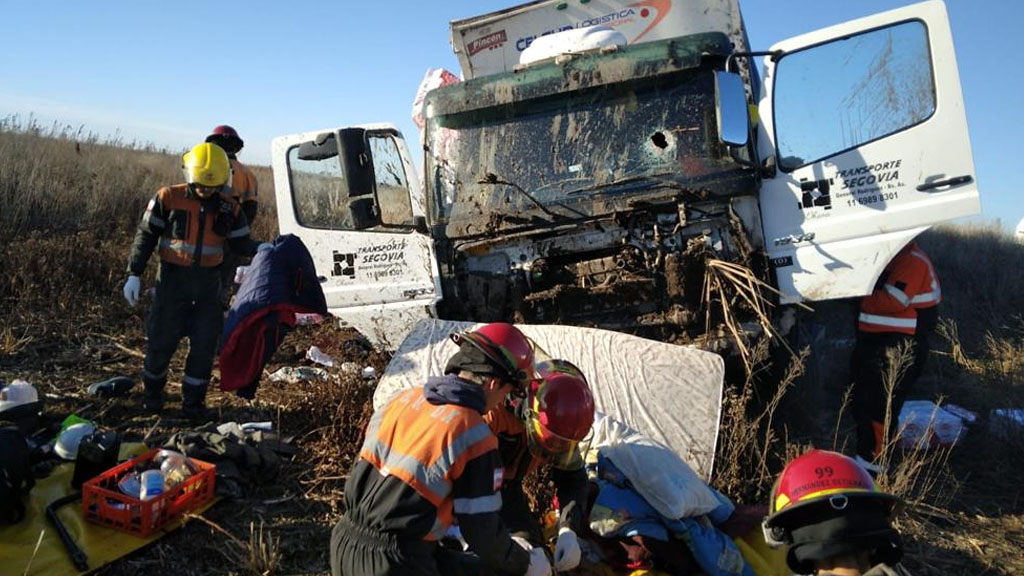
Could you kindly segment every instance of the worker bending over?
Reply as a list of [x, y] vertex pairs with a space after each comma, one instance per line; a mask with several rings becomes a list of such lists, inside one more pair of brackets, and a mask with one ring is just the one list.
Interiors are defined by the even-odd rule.
[[510, 534], [499, 515], [502, 505], [503, 470], [497, 442], [483, 415], [503, 402], [510, 392], [526, 387], [533, 373], [533, 348], [520, 331], [509, 324], [492, 324], [454, 338], [461, 348], [448, 360], [444, 377], [430, 377], [425, 386], [401, 391], [371, 417], [365, 439], [345, 486], [345, 512], [332, 531], [330, 556], [333, 576], [433, 575], [466, 573], [463, 553], [440, 546], [439, 541], [456, 521], [470, 550], [478, 559], [477, 571], [482, 574], [547, 576], [551, 569], [544, 550]]

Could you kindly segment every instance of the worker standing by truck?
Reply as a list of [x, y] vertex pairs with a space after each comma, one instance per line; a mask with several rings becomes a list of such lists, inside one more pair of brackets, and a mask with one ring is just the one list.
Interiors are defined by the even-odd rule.
[[345, 485], [345, 513], [333, 529], [330, 547], [331, 569], [333, 576], [363, 576], [393, 574], [462, 574], [466, 556], [437, 544], [456, 520], [470, 551], [479, 560], [481, 573], [538, 576], [551, 574], [544, 548], [531, 546], [525, 539], [511, 536], [501, 519], [503, 471], [496, 438], [484, 420], [484, 414], [500, 404], [511, 391], [525, 388], [533, 373], [533, 348], [524, 335], [510, 324], [488, 324], [475, 331], [454, 337], [460, 348], [447, 362], [445, 376], [429, 378], [425, 386], [402, 391], [376, 412], [369, 423], [362, 448]]
[[[873, 461], [883, 452], [886, 434], [885, 426], [889, 387], [892, 391], [889, 433], [896, 431], [899, 414], [908, 393], [921, 375], [930, 348], [929, 338], [937, 323], [937, 307], [941, 300], [941, 288], [931, 260], [915, 241], [903, 248], [883, 271], [872, 293], [861, 300], [856, 344], [853, 354], [852, 371], [854, 380], [852, 407], [857, 429], [857, 460], [871, 472], [878, 473], [881, 468]], [[912, 354], [910, 362], [901, 369], [901, 354]]]
[[[235, 198], [239, 203], [248, 221], [250, 227], [254, 226], [258, 211], [258, 183], [254, 173], [238, 160], [237, 156], [245, 144], [235, 129], [228, 125], [220, 125], [215, 127], [204, 141], [220, 146], [227, 154], [230, 162], [231, 172], [230, 185]], [[241, 263], [238, 255], [226, 245], [222, 273], [221, 301], [225, 308], [229, 307], [236, 269]]]
[[589, 433], [594, 420], [595, 406], [593, 397], [581, 370], [563, 359], [537, 363], [541, 378], [532, 382], [524, 397], [492, 409], [485, 417], [497, 437], [506, 475], [502, 491], [502, 517], [513, 532], [526, 532], [534, 542], [543, 542], [541, 527], [532, 515], [523, 490], [523, 480], [528, 473], [543, 465], [549, 465], [560, 507], [554, 562], [556, 571], [569, 571], [579, 564], [582, 555], [576, 534], [584, 527], [584, 517], [587, 507], [587, 478], [578, 444]]
[[143, 402], [146, 410], [157, 413], [162, 410], [169, 363], [182, 337], [187, 336], [190, 343], [182, 385], [183, 413], [190, 419], [202, 419], [205, 414], [205, 399], [223, 318], [219, 299], [224, 247], [228, 242], [237, 253], [250, 256], [266, 246], [251, 239], [249, 225], [228, 185], [230, 174], [229, 159], [224, 150], [214, 144], [201, 143], [182, 156], [186, 183], [159, 188], [144, 212], [133, 243], [123, 295], [130, 306], [135, 306], [140, 299], [142, 274], [153, 251], [159, 249], [160, 262], [154, 298], [147, 322], [147, 345], [142, 374], [144, 387]]

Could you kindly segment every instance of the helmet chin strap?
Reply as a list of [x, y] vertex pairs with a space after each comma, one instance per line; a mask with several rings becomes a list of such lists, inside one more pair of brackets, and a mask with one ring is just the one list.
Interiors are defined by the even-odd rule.
[[211, 191], [205, 195], [199, 192], [199, 186], [195, 184], [189, 184], [189, 188], [190, 192], [200, 199], [207, 200], [212, 198], [220, 193], [224, 186], [213, 188], [205, 188]]

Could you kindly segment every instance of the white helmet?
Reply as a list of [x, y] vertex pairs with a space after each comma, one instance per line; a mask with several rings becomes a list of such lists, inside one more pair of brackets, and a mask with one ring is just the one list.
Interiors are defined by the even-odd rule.
[[19, 379], [0, 389], [0, 412], [2, 412], [23, 405], [39, 401], [37, 390], [30, 383]]
[[0, 381], [0, 420], [8, 420], [14, 422], [27, 420], [38, 415], [43, 406], [35, 386], [24, 380], [15, 380], [5, 386]]
[[58, 456], [66, 460], [76, 460], [79, 446], [83, 438], [90, 435], [97, 429], [92, 423], [81, 422], [72, 425], [62, 431], [58, 437], [54, 449]]

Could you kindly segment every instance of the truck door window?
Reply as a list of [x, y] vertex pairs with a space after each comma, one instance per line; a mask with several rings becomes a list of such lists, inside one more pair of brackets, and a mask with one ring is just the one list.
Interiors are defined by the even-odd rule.
[[935, 112], [936, 100], [927, 29], [921, 21], [909, 21], [844, 38], [785, 55], [779, 60], [775, 72], [773, 105], [779, 165], [783, 170], [789, 171], [874, 141], [927, 120]]
[[414, 222], [408, 184], [401, 156], [397, 144], [390, 134], [367, 134], [372, 156], [376, 181], [377, 197], [381, 213], [381, 224], [408, 225]]
[[339, 158], [336, 152], [330, 156], [312, 155], [301, 153], [302, 147], [296, 146], [288, 150], [288, 167], [292, 191], [292, 197], [297, 220], [303, 226], [313, 228], [348, 230], [354, 229], [350, 211], [348, 207], [348, 194]]

